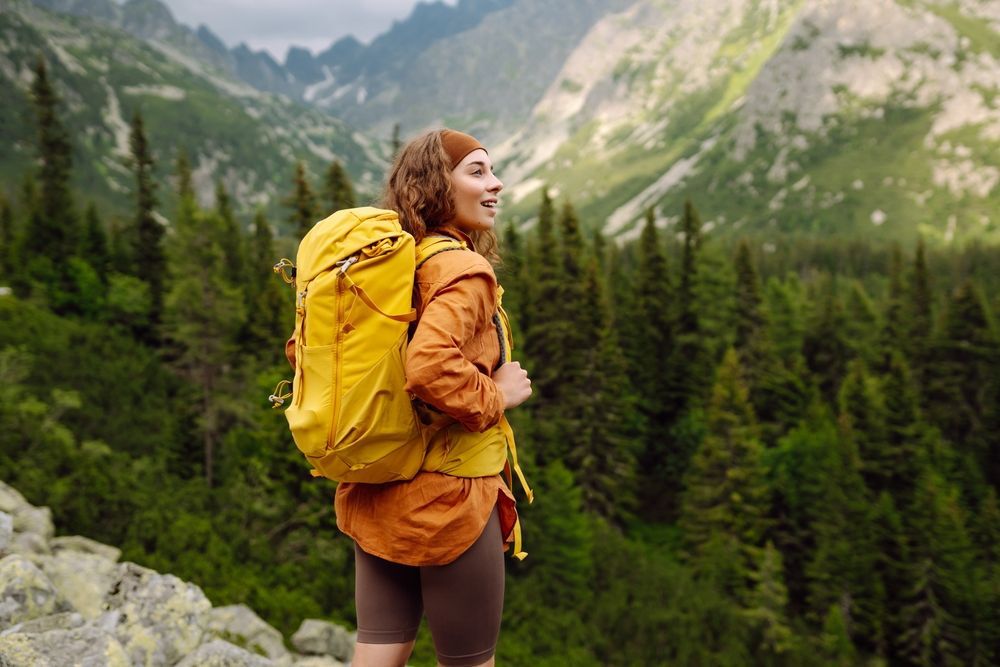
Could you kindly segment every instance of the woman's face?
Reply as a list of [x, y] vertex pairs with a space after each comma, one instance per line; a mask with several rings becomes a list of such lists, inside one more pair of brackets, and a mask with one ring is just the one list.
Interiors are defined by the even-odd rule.
[[476, 149], [463, 158], [451, 173], [455, 214], [450, 223], [466, 232], [485, 231], [494, 227], [498, 203], [498, 195], [503, 187], [502, 183], [493, 173], [491, 160], [484, 149]]

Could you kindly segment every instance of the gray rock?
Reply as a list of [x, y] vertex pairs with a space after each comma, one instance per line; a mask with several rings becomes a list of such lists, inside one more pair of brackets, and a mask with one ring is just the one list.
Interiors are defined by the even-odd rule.
[[55, 537], [50, 540], [50, 547], [55, 554], [65, 550], [97, 555], [107, 559], [113, 562], [117, 562], [121, 556], [121, 550], [115, 547], [103, 544], [82, 536], [65, 536], [61, 537]]
[[63, 598], [67, 601], [88, 620], [96, 619], [105, 611], [104, 602], [113, 585], [117, 582], [119, 574], [119, 566], [113, 561], [98, 555], [73, 551], [62, 551], [52, 555], [37, 556], [32, 559], [43, 571]]
[[6, 512], [0, 511], [0, 554], [5, 553], [12, 541], [13, 533], [13, 519], [12, 515]]
[[208, 600], [200, 589], [171, 575], [163, 575], [132, 563], [118, 565], [118, 577], [105, 601], [108, 611], [99, 618], [98, 625], [115, 636], [124, 648], [133, 665], [148, 667], [172, 665], [193, 652], [202, 641], [207, 614], [211, 606]]
[[7, 627], [14, 624], [46, 616], [61, 610], [63, 605], [54, 586], [39, 568], [21, 555], [13, 554], [0, 561], [0, 627]]
[[12, 487], [1, 481], [0, 482], [0, 511], [13, 515], [19, 509], [29, 505], [21, 493]]
[[0, 632], [0, 637], [16, 633], [27, 634], [38, 634], [56, 630], [71, 630], [83, 626], [85, 622], [83, 616], [75, 612], [61, 612], [16, 624]]
[[0, 665], [7, 667], [64, 667], [68, 666], [93, 667], [132, 667], [120, 643], [112, 636], [93, 626], [86, 626], [70, 630], [54, 630], [38, 634], [15, 633], [0, 638]]
[[353, 655], [355, 635], [338, 625], [325, 621], [314, 619], [305, 619], [291, 639], [293, 646], [302, 653], [316, 655], [328, 655], [342, 661], [349, 661]]
[[28, 556], [50, 554], [50, 549], [47, 542], [41, 535], [30, 532], [14, 532], [13, 539], [8, 552]]
[[221, 639], [216, 639], [201, 646], [193, 653], [189, 655], [176, 665], [176, 667], [273, 667], [274, 662], [266, 658], [254, 654]]
[[15, 532], [35, 534], [47, 541], [54, 536], [54, 527], [51, 514], [51, 510], [47, 507], [35, 507], [28, 505], [24, 505], [13, 512], [13, 527]]
[[241, 604], [214, 608], [209, 613], [207, 626], [209, 631], [222, 638], [257, 654], [267, 656], [279, 667], [291, 667], [292, 661], [291, 655], [285, 647], [282, 634], [264, 621], [247, 606]]

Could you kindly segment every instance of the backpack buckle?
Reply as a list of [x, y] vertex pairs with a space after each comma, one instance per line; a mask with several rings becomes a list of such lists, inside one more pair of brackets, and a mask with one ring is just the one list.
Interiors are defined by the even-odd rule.
[[353, 255], [345, 259], [335, 263], [335, 266], [339, 268], [342, 274], [346, 274], [348, 268], [359, 261], [359, 257], [357, 255]]

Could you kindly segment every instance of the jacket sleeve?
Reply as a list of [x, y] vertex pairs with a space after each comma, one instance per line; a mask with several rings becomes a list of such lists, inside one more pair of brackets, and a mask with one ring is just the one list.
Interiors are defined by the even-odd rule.
[[463, 354], [463, 348], [484, 328], [492, 325], [492, 317], [496, 307], [496, 285], [494, 277], [483, 270], [471, 273], [464, 273], [442, 284], [425, 305], [415, 332], [407, 350], [406, 364], [407, 390], [428, 404], [457, 420], [469, 431], [483, 431], [497, 423], [503, 414], [504, 397], [493, 380]]

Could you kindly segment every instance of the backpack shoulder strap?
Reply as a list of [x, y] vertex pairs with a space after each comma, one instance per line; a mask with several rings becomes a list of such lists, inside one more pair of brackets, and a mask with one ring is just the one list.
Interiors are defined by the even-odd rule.
[[434, 236], [428, 235], [416, 246], [416, 269], [418, 269], [428, 260], [435, 255], [444, 252], [454, 250], [463, 250], [468, 249], [467, 245], [463, 242], [447, 236]]

